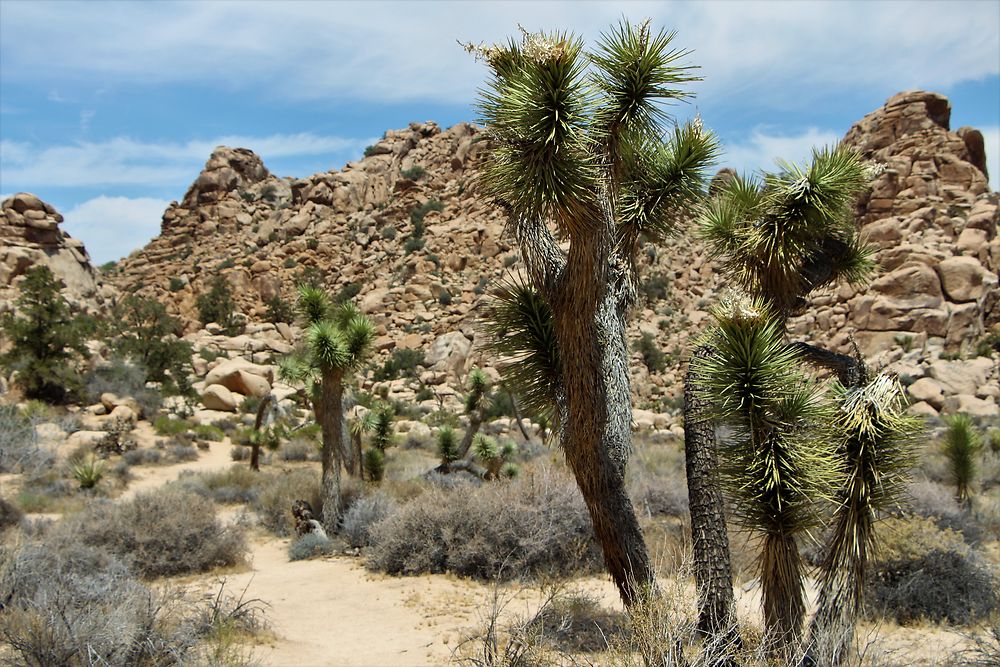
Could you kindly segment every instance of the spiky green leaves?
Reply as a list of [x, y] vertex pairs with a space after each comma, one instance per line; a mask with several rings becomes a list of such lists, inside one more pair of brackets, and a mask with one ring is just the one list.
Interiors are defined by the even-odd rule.
[[458, 459], [459, 455], [458, 447], [458, 443], [454, 429], [449, 426], [442, 426], [438, 431], [436, 439], [437, 449], [443, 465], [446, 465]]
[[501, 451], [495, 439], [479, 432], [474, 438], [472, 448], [475, 457], [481, 461], [487, 462], [499, 459], [501, 455]]
[[298, 289], [299, 293], [297, 304], [297, 311], [304, 325], [309, 326], [318, 322], [328, 319], [331, 311], [331, 301], [326, 291], [320, 287], [303, 283]]
[[556, 219], [567, 233], [585, 227], [595, 214], [596, 171], [594, 158], [589, 149], [586, 128], [590, 118], [591, 102], [585, 75], [586, 60], [581, 56], [582, 41], [567, 33], [525, 34], [520, 45], [512, 43], [506, 48], [488, 50], [496, 56], [487, 58], [494, 70], [494, 76], [482, 94], [479, 111], [496, 144], [481, 167], [481, 183], [488, 196], [506, 202], [518, 215]]
[[977, 458], [982, 447], [982, 440], [971, 418], [965, 414], [956, 414], [945, 418], [947, 428], [944, 441], [943, 451], [948, 461], [949, 474], [956, 488], [956, 498], [961, 505], [968, 505], [971, 499], [970, 492], [977, 470]]
[[555, 407], [561, 381], [558, 346], [554, 330], [552, 309], [539, 292], [516, 276], [497, 284], [491, 292], [491, 299], [487, 305], [483, 322], [487, 337], [487, 349], [501, 360], [500, 371], [506, 387], [520, 398], [521, 405], [531, 414], [546, 417], [550, 422], [556, 413]]
[[872, 268], [871, 248], [858, 238], [853, 222], [852, 203], [867, 181], [869, 170], [857, 152], [844, 147], [814, 151], [811, 165], [805, 169], [783, 163], [781, 173], [766, 173], [762, 181], [737, 176], [707, 207], [700, 220], [701, 235], [712, 244], [712, 253], [722, 260], [725, 272], [749, 293], [767, 299], [783, 316], [792, 313], [810, 291], [840, 279], [853, 283], [864, 282]]
[[817, 500], [828, 496], [842, 478], [830, 445], [828, 426], [832, 415], [817, 388], [800, 373], [798, 356], [783, 343], [781, 323], [761, 300], [750, 301], [737, 298], [727, 301], [713, 313], [717, 323], [705, 342], [713, 351], [712, 355], [692, 360], [708, 403], [713, 404], [717, 419], [729, 429], [720, 443], [720, 459], [726, 461], [722, 476], [734, 501], [737, 517], [749, 528], [792, 535], [817, 523]]
[[601, 98], [601, 105], [596, 115], [596, 129], [612, 138], [620, 129], [639, 131], [651, 131], [666, 118], [659, 103], [666, 100], [679, 100], [693, 96], [677, 86], [700, 80], [690, 72], [697, 68], [679, 64], [690, 52], [669, 48], [676, 33], [661, 31], [652, 35], [648, 21], [636, 26], [623, 21], [603, 35], [590, 59], [596, 68], [591, 79]]
[[488, 392], [490, 388], [490, 384], [488, 376], [480, 368], [474, 368], [469, 374], [467, 381], [469, 392], [466, 398], [465, 405], [466, 413], [470, 414], [481, 411], [487, 407], [489, 402]]
[[703, 197], [706, 168], [718, 160], [719, 146], [716, 137], [703, 129], [697, 120], [676, 128], [666, 142], [657, 135], [634, 135], [628, 137], [621, 147], [626, 168], [620, 188], [618, 206], [620, 236], [625, 239], [635, 239], [642, 233], [654, 240], [661, 240], [673, 232], [680, 213], [696, 205]]

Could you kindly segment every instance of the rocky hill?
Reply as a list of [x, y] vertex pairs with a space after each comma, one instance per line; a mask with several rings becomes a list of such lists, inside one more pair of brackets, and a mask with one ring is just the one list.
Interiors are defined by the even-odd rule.
[[[277, 296], [293, 300], [295, 283], [312, 272], [333, 290], [357, 293], [356, 300], [378, 323], [378, 354], [387, 355], [395, 348], [474, 348], [431, 382], [455, 381], [463, 368], [476, 361], [477, 313], [489, 283], [519, 266], [518, 251], [504, 240], [501, 215], [475, 195], [473, 184], [481, 136], [473, 125], [460, 124], [444, 131], [431, 122], [388, 133], [357, 162], [303, 179], [277, 178], [250, 150], [217, 148], [180, 203], [173, 203], [164, 214], [160, 236], [121, 263], [113, 282], [121, 289], [160, 298], [194, 331], [199, 327], [194, 299], [218, 273], [229, 280], [242, 311], [254, 322], [265, 319], [267, 301]], [[793, 335], [847, 351], [853, 338], [878, 363], [891, 363], [913, 387], [922, 412], [964, 409], [984, 415], [997, 414], [997, 356], [974, 359], [976, 343], [1000, 321], [997, 293], [1000, 241], [997, 237], [998, 197], [988, 189], [982, 135], [971, 127], [951, 132], [949, 100], [932, 92], [902, 92], [852, 127], [843, 141], [888, 166], [858, 208], [859, 222], [879, 250], [880, 274], [869, 288], [859, 291], [843, 287], [815, 295], [810, 308], [792, 323]], [[643, 252], [646, 298], [633, 319], [633, 338], [648, 334], [666, 355], [666, 368], [650, 374], [636, 352], [634, 384], [639, 407], [659, 412], [676, 412], [682, 359], [689, 337], [701, 330], [721, 281], [704, 248], [683, 232], [680, 242]]]

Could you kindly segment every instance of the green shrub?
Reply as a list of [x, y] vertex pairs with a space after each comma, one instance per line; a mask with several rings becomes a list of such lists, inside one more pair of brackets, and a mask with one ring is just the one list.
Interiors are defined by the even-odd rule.
[[220, 427], [208, 424], [199, 424], [194, 428], [195, 437], [202, 440], [217, 442], [224, 440], [225, 434]]
[[654, 273], [645, 281], [640, 284], [640, 291], [645, 297], [648, 302], [666, 299], [669, 294], [669, 279], [665, 273]]
[[341, 304], [350, 301], [361, 292], [363, 287], [361, 283], [355, 282], [348, 282], [342, 286], [334, 296], [333, 300], [335, 304]]
[[415, 229], [420, 228], [421, 234], [414, 234], [417, 236], [422, 236], [422, 226], [425, 215], [432, 211], [442, 211], [445, 205], [440, 200], [432, 199], [417, 207], [412, 210], [410, 216], [411, 223], [414, 225]]
[[199, 321], [204, 325], [213, 322], [219, 325], [227, 335], [235, 335], [239, 329], [236, 316], [236, 306], [228, 283], [222, 275], [216, 275], [209, 284], [208, 291], [198, 295], [196, 299], [196, 307], [198, 311]]
[[453, 428], [449, 426], [442, 426], [438, 431], [436, 437], [436, 445], [439, 458], [444, 465], [455, 461], [459, 457], [457, 437]]
[[93, 327], [89, 318], [71, 313], [69, 304], [61, 295], [62, 284], [45, 265], [30, 268], [19, 286], [19, 294], [15, 302], [17, 315], [6, 313], [0, 316], [0, 334], [9, 344], [9, 348], [0, 357], [0, 368], [17, 373], [17, 382], [23, 390], [26, 397], [59, 404], [75, 397], [81, 388], [79, 365], [89, 357], [84, 341]]
[[222, 261], [216, 268], [217, 271], [232, 268], [235, 266], [235, 260], [230, 257]]
[[546, 575], [565, 575], [597, 571], [601, 564], [600, 552], [594, 540], [590, 518], [576, 485], [567, 475], [548, 470], [505, 483], [483, 485], [477, 488], [459, 483], [450, 488], [433, 489], [409, 501], [397, 511], [372, 527], [366, 567], [392, 574], [450, 573], [490, 580]]
[[419, 181], [428, 171], [416, 163], [408, 169], [403, 169], [399, 174], [399, 175], [412, 181]]
[[381, 368], [374, 371], [373, 375], [374, 381], [382, 381], [393, 380], [405, 377], [417, 379], [418, 375], [418, 366], [423, 366], [425, 363], [423, 351], [418, 349], [396, 348], [392, 352]]
[[658, 373], [663, 371], [665, 364], [665, 357], [651, 334], [647, 333], [643, 333], [640, 339], [634, 343], [634, 348], [641, 353], [644, 364], [650, 372]]
[[306, 245], [308, 250], [314, 251], [318, 248], [319, 243], [318, 238], [312, 237], [307, 240]]
[[266, 321], [273, 323], [280, 323], [278, 322], [290, 323], [294, 321], [295, 317], [294, 307], [291, 303], [285, 300], [278, 294], [265, 302], [266, 308], [266, 313], [265, 317]]
[[155, 491], [141, 493], [129, 500], [117, 503], [101, 502], [91, 503], [85, 510], [62, 521], [55, 528], [57, 539], [72, 540], [104, 550], [130, 563], [141, 576], [150, 578], [200, 572], [221, 566], [232, 565], [243, 560], [246, 552], [244, 537], [235, 527], [222, 525], [217, 517], [214, 503], [182, 488], [166, 487]]
[[394, 240], [397, 235], [397, 231], [395, 227], [391, 225], [385, 225], [381, 230], [381, 235], [383, 239], [388, 240]]
[[54, 453], [40, 446], [32, 420], [21, 413], [15, 405], [0, 405], [0, 473], [22, 473], [32, 476], [50, 469], [54, 464], [55, 458]]
[[404, 242], [404, 250], [406, 254], [411, 254], [424, 248], [425, 244], [425, 239], [420, 236], [411, 236]]
[[167, 415], [159, 415], [154, 419], [153, 424], [154, 430], [158, 436], [176, 436], [187, 432], [192, 429], [192, 424], [186, 420], [174, 418]]
[[304, 535], [293, 542], [288, 548], [289, 559], [293, 561], [303, 560], [328, 555], [333, 553], [333, 543], [328, 537], [322, 534], [313, 532]]
[[440, 304], [446, 306], [451, 305], [453, 298], [450, 292], [446, 289], [440, 293], [438, 300]]
[[287, 257], [283, 262], [283, 267], [287, 269], [293, 269], [297, 264], [295, 258], [291, 257]]
[[370, 145], [365, 148], [363, 153], [365, 157], [369, 157], [375, 154], [377, 147], [374, 145]]
[[169, 285], [168, 287], [170, 291], [175, 293], [183, 289], [186, 283], [180, 278], [176, 277], [171, 277], [169, 281]]

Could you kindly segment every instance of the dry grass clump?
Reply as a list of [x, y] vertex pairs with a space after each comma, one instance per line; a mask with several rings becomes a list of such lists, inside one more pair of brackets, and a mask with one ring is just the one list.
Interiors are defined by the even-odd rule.
[[321, 507], [320, 482], [318, 472], [308, 469], [301, 469], [277, 474], [270, 473], [260, 476], [262, 485], [252, 505], [262, 524], [266, 529], [278, 536], [285, 537], [294, 534], [294, 522], [291, 513], [291, 507], [294, 500], [300, 499], [308, 501], [315, 510]]
[[353, 502], [343, 517], [341, 533], [350, 546], [357, 548], [365, 547], [370, 544], [372, 527], [396, 511], [396, 501], [386, 493], [380, 490], [360, 498]]
[[0, 534], [8, 528], [19, 525], [23, 518], [23, 513], [20, 509], [3, 498], [0, 498]]
[[34, 420], [13, 405], [0, 405], [0, 473], [22, 473], [30, 476], [40, 474], [54, 465], [55, 456], [52, 451], [41, 446], [36, 433]]
[[882, 531], [883, 539], [878, 559], [870, 570], [870, 581], [866, 591], [870, 613], [886, 616], [901, 624], [922, 620], [963, 625], [978, 621], [1000, 607], [997, 580], [986, 563], [955, 531], [939, 529], [930, 518], [915, 518], [907, 520], [887, 519]]
[[508, 482], [432, 489], [412, 500], [391, 516], [373, 526], [366, 564], [369, 569], [394, 574], [449, 573], [491, 580], [550, 573], [565, 574], [598, 569], [601, 561], [588, 514], [575, 483], [564, 473], [544, 468]]
[[304, 560], [327, 555], [333, 553], [334, 547], [333, 543], [326, 535], [316, 532], [304, 534], [289, 546], [288, 553], [290, 561]]
[[909, 509], [918, 516], [931, 519], [941, 529], [955, 531], [961, 533], [965, 541], [970, 544], [977, 544], [983, 539], [983, 528], [974, 515], [960, 507], [956, 500], [953, 490], [942, 484], [927, 480], [918, 480], [910, 483], [908, 487]]
[[0, 596], [6, 603], [0, 618], [0, 637], [11, 649], [11, 664], [31, 665], [143, 667], [176, 664], [223, 664], [233, 667], [252, 664], [244, 652], [225, 649], [231, 659], [223, 663], [202, 661], [201, 656], [219, 653], [224, 629], [238, 628], [245, 633], [257, 632], [263, 625], [260, 606], [256, 601], [234, 600], [221, 589], [212, 604], [188, 603], [175, 594], [155, 591], [138, 580], [127, 562], [102, 549], [70, 541], [47, 541], [13, 547], [0, 552]]
[[182, 488], [166, 487], [155, 491], [139, 494], [130, 500], [118, 503], [94, 502], [82, 511], [58, 523], [49, 538], [56, 542], [78, 541], [82, 544], [102, 549], [131, 564], [139, 575], [150, 578], [208, 571], [216, 567], [232, 565], [242, 561], [247, 549], [243, 534], [234, 526], [223, 526], [217, 517], [215, 505], [209, 500]]
[[257, 500], [261, 490], [270, 476], [266, 477], [259, 473], [251, 470], [246, 466], [234, 465], [223, 471], [185, 475], [178, 481], [182, 488], [222, 504], [252, 503]]

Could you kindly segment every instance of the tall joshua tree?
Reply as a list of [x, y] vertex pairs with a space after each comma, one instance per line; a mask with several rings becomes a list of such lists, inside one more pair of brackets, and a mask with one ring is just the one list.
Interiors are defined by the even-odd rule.
[[827, 429], [832, 414], [817, 387], [801, 373], [799, 355], [784, 343], [782, 325], [763, 300], [729, 299], [712, 312], [718, 324], [710, 332], [704, 344], [712, 353], [693, 360], [706, 399], [712, 403], [712, 417], [729, 428], [728, 436], [718, 441], [722, 458], [720, 476], [734, 502], [736, 518], [751, 530], [762, 533], [763, 541], [759, 560], [766, 640], [775, 651], [785, 654], [798, 643], [805, 611], [803, 566], [795, 537], [819, 524], [819, 504], [842, 480]]
[[661, 240], [673, 230], [675, 221], [699, 201], [704, 190], [703, 170], [716, 159], [717, 141], [695, 121], [663, 133], [662, 124], [668, 119], [661, 104], [691, 97], [681, 86], [696, 79], [690, 67], [679, 64], [688, 53], [672, 48], [673, 34], [623, 23], [604, 34], [593, 51], [585, 53], [581, 41], [568, 33], [528, 34], [503, 45], [468, 47], [487, 62], [493, 74], [478, 105], [491, 143], [481, 168], [479, 188], [507, 214], [507, 232], [519, 245], [527, 273], [522, 285], [508, 294], [526, 302], [501, 304], [498, 309], [547, 319], [494, 327], [495, 342], [518, 362], [507, 368], [508, 384], [523, 396], [536, 396], [557, 412], [562, 447], [588, 508], [607, 568], [627, 605], [637, 602], [655, 579], [638, 521], [623, 482], [631, 445], [631, 400], [628, 368], [630, 356], [625, 335], [626, 318], [636, 299], [639, 239]]
[[307, 328], [306, 346], [284, 360], [280, 368], [285, 379], [304, 382], [311, 396], [322, 433], [322, 522], [327, 532], [335, 532], [341, 513], [340, 472], [342, 460], [344, 378], [349, 372], [357, 368], [369, 352], [374, 333], [373, 323], [348, 301], [333, 307], [329, 295], [320, 288], [303, 284], [299, 289], [298, 310], [303, 323]]
[[[858, 237], [853, 218], [853, 200], [873, 173], [856, 152], [843, 148], [815, 152], [808, 168], [784, 164], [778, 173], [765, 173], [761, 179], [735, 176], [714, 196], [699, 219], [700, 234], [730, 280], [750, 295], [762, 301], [784, 329], [784, 320], [802, 309], [810, 292], [839, 280], [857, 284], [865, 281], [872, 268], [871, 249]], [[694, 351], [685, 381], [685, 450], [694, 555], [694, 567], [699, 599], [699, 629], [712, 634], [731, 630], [734, 618], [732, 580], [723, 496], [717, 475], [715, 432], [709, 413], [714, 400], [699, 389], [706, 380], [698, 375], [699, 361], [709, 357], [713, 351], [703, 345]], [[858, 364], [853, 358], [803, 343], [792, 344], [804, 360], [833, 369], [844, 386], [858, 384]]]

